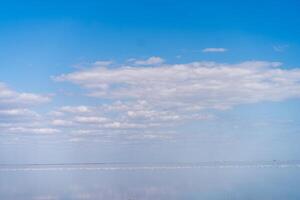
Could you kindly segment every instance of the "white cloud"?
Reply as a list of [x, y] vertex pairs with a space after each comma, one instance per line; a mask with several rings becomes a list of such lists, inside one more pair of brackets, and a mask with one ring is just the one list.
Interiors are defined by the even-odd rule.
[[90, 116], [89, 117], [85, 116], [77, 116], [76, 118], [75, 116], [75, 121], [79, 123], [94, 124], [99, 124], [109, 121], [108, 119], [104, 117], [100, 117]]
[[60, 131], [59, 129], [49, 128], [37, 128], [31, 127], [22, 126], [18, 127], [11, 127], [6, 130], [10, 133], [15, 133], [20, 134], [24, 133], [29, 134], [52, 134], [59, 133]]
[[65, 120], [61, 119], [55, 119], [53, 120], [52, 120], [51, 124], [54, 126], [71, 126], [73, 123], [70, 121]]
[[[104, 104], [96, 106], [71, 106], [58, 108], [50, 112], [59, 114], [49, 115], [52, 126], [58, 129], [62, 132], [65, 132], [70, 134], [77, 138], [80, 137], [100, 137], [102, 141], [111, 140], [113, 136], [115, 139], [132, 140], [150, 138], [143, 135], [149, 134], [145, 131], [149, 129], [153, 130], [157, 136], [156, 138], [166, 139], [171, 137], [165, 137], [159, 136], [161, 132], [159, 129], [165, 127], [169, 127], [191, 119], [196, 120], [205, 120], [211, 117], [199, 114], [197, 115], [193, 114], [188, 116], [183, 113], [174, 113], [170, 111], [151, 110], [150, 106], [145, 101], [129, 102], [116, 101], [109, 104]], [[89, 112], [82, 112], [82, 107], [87, 107]]]
[[[45, 134], [64, 133], [73, 134], [75, 139], [97, 135], [104, 141], [108, 141], [114, 138], [129, 139], [172, 138], [171, 134], [165, 137], [161, 133], [189, 122], [194, 122], [214, 119], [214, 110], [222, 111], [243, 104], [249, 104], [267, 101], [282, 101], [288, 99], [300, 97], [300, 69], [285, 69], [280, 62], [254, 61], [247, 61], [242, 63], [231, 64], [211, 62], [196, 62], [177, 64], [168, 64], [144, 66], [144, 63], [127, 66], [122, 65], [111, 68], [107, 66], [92, 65], [91, 67], [60, 75], [54, 78], [57, 81], [70, 82], [83, 88], [86, 93], [91, 98], [100, 99], [98, 106], [93, 100], [94, 105], [62, 106], [48, 112], [49, 114], [39, 114], [31, 109], [35, 104], [49, 101], [49, 97], [35, 94], [21, 93], [11, 90], [5, 84], [0, 85], [0, 131], [10, 133], [28, 133]], [[28, 123], [30, 120], [35, 123]]]
[[[151, 108], [159, 109], [180, 110], [226, 109], [235, 105], [253, 103], [264, 101], [278, 101], [290, 98], [295, 98], [300, 96], [300, 70], [296, 69], [292, 70], [283, 69], [279, 68], [281, 63], [276, 62], [248, 61], [236, 64], [223, 64], [211, 62], [196, 62], [183, 64], [165, 65], [158, 67], [147, 67], [137, 66], [133, 67], [105, 68], [94, 68], [86, 70], [78, 71], [68, 74], [58, 76], [55, 80], [62, 81], [68, 81], [87, 89], [89, 96], [101, 98], [120, 100], [143, 101], [147, 102]], [[101, 87], [105, 85], [108, 87]]]
[[40, 95], [31, 93], [25, 93], [17, 92], [11, 89], [5, 84], [0, 82], [0, 134], [7, 133], [39, 133], [43, 134], [48, 133], [52, 133], [56, 132], [50, 128], [48, 128], [41, 124], [42, 116], [32, 109], [38, 104], [45, 103], [51, 101], [49, 96]]
[[[300, 69], [287, 69], [281, 68], [282, 64], [278, 62], [254, 61], [247, 61], [235, 64], [228, 64], [212, 62], [196, 62], [180, 64], [153, 66], [134, 65], [130, 66], [121, 66], [112, 68], [102, 67], [94, 67], [58, 76], [54, 80], [70, 82], [86, 89], [87, 95], [93, 97], [101, 99], [109, 99], [108, 103], [93, 107], [85, 106], [63, 107], [55, 111], [72, 123], [72, 130], [83, 130], [87, 133], [95, 133], [105, 129], [118, 130], [133, 130], [137, 129], [150, 130], [161, 130], [165, 127], [175, 127], [186, 122], [215, 119], [210, 110], [224, 110], [229, 109], [237, 105], [254, 103], [266, 101], [282, 101], [287, 99], [300, 97]], [[145, 138], [141, 135], [130, 138]]]
[[49, 102], [51, 97], [47, 96], [30, 93], [20, 93], [15, 91], [11, 89], [5, 84], [0, 82], [0, 107], [4, 105], [13, 105], [18, 106], [23, 105], [21, 106], [28, 105], [32, 105]]
[[60, 107], [60, 111], [61, 111], [69, 113], [87, 113], [91, 112], [90, 108], [87, 106], [65, 106], [61, 108]]
[[223, 48], [206, 48], [202, 50], [202, 52], [209, 53], [220, 53], [228, 51], [227, 49]]
[[96, 61], [96, 63], [95, 61], [93, 65], [96, 66], [108, 66], [112, 64], [114, 62], [112, 61]]
[[162, 57], [153, 56], [151, 57], [147, 58], [149, 59], [143, 60], [130, 59], [127, 61], [132, 62], [137, 65], [158, 65], [164, 63], [164, 59], [160, 58]]
[[3, 117], [3, 116], [6, 117], [24, 116], [33, 116], [37, 117], [38, 115], [37, 113], [28, 109], [3, 109], [5, 110], [0, 110], [0, 116]]

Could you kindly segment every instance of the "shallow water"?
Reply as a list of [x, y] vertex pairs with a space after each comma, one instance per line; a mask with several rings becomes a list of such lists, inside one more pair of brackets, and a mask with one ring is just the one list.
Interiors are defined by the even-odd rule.
[[259, 166], [243, 167], [224, 167], [172, 168], [157, 168], [153, 170], [139, 168], [134, 170], [123, 169], [107, 170], [39, 170], [0, 171], [0, 199], [11, 200], [51, 200], [57, 199], [61, 200], [78, 199], [91, 199], [96, 200], [101, 199], [120, 200], [126, 199], [130, 200], [139, 199], [230, 199], [300, 199], [300, 191], [297, 189], [300, 184], [300, 167], [293, 165], [287, 165], [283, 167], [274, 166], [264, 167]]

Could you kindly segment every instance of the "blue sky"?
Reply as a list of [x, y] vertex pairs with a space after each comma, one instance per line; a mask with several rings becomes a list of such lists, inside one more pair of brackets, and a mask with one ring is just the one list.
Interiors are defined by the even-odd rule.
[[[296, 142], [299, 130], [300, 62], [300, 30], [299, 1], [154, 1], [147, 1], [27, 1], [23, 3], [17, 1], [1, 2], [0, 15], [0, 128], [2, 147], [0, 161], [5, 162], [38, 161], [51, 162], [62, 161], [137, 160], [149, 160], [184, 159], [188, 160], [227, 159], [296, 159], [299, 152]], [[165, 145], [162, 149], [156, 150], [161, 143]], [[20, 156], [20, 152], [27, 152], [25, 156]], [[129, 155], [136, 155], [132, 159]]]

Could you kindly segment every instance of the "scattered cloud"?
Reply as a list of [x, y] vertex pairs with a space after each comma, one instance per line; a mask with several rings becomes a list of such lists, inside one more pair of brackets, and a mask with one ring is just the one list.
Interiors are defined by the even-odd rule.
[[50, 96], [41, 95], [30, 93], [20, 93], [15, 91], [11, 89], [5, 84], [0, 82], [0, 107], [4, 105], [12, 105], [16, 106], [27, 105], [32, 105], [49, 102], [50, 100]]
[[0, 133], [26, 133], [49, 133], [54, 131], [48, 128], [47, 128], [40, 124], [41, 118], [40, 114], [33, 110], [36, 105], [46, 103], [50, 101], [50, 96], [30, 93], [25, 93], [17, 92], [11, 89], [4, 83], [0, 83]]
[[228, 51], [226, 48], [206, 48], [202, 50], [202, 52], [207, 53], [220, 53]]
[[[300, 69], [284, 69], [281, 62], [254, 61], [247, 61], [232, 64], [211, 62], [195, 62], [179, 64], [168, 64], [148, 66], [132, 64], [134, 66], [122, 65], [113, 68], [103, 67], [94, 67], [60, 75], [53, 79], [59, 82], [69, 82], [79, 86], [85, 90], [87, 96], [107, 102], [98, 106], [83, 105], [79, 106], [65, 106], [51, 112], [57, 115], [55, 126], [71, 126], [73, 130], [84, 130], [84, 134], [93, 134], [107, 130], [125, 131], [148, 130], [165, 130], [171, 127], [181, 126], [188, 122], [216, 119], [213, 111], [223, 111], [239, 105], [268, 101], [282, 101], [287, 99], [300, 97]], [[155, 138], [151, 133], [149, 137], [140, 135], [129, 135], [130, 138]]]
[[97, 61], [92, 64], [95, 66], [108, 66], [112, 64], [114, 62], [110, 60], [107, 61]]
[[[238, 105], [269, 101], [282, 101], [288, 99], [300, 97], [300, 69], [286, 69], [282, 67], [282, 63], [262, 61], [246, 61], [234, 64], [211, 62], [193, 62], [189, 63], [152, 65], [146, 66], [142, 62], [139, 66], [135, 63], [111, 67], [91, 64], [90, 67], [54, 77], [55, 81], [72, 83], [82, 88], [88, 98], [94, 98], [93, 102], [100, 102], [92, 105], [86, 104], [74, 106], [67, 105], [54, 108], [46, 114], [38, 113], [32, 110], [32, 101], [35, 104], [49, 101], [48, 97], [35, 94], [25, 95], [36, 98], [24, 98], [24, 93], [19, 93], [11, 90], [3, 84], [0, 91], [0, 131], [11, 133], [33, 133], [40, 134], [67, 133], [72, 135], [80, 141], [86, 137], [100, 136], [102, 140], [108, 141], [114, 138], [127, 140], [148, 139], [171, 139], [175, 134], [163, 134], [167, 130], [171, 131], [182, 125], [192, 122], [198, 122], [215, 119], [217, 113], [234, 107]], [[23, 99], [20, 103], [15, 99]], [[7, 102], [15, 102], [8, 106]], [[29, 124], [28, 121], [35, 121]]]
[[145, 60], [138, 60], [133, 58], [128, 60], [128, 62], [132, 62], [136, 65], [158, 65], [164, 63], [164, 59], [160, 58], [162, 57], [152, 56]]
[[30, 116], [28, 115], [34, 116], [38, 116], [38, 114], [37, 113], [32, 111], [28, 109], [3, 109], [1, 110], [0, 111], [0, 116], [10, 117], [19, 116]]
[[29, 127], [21, 126], [19, 127], [10, 127], [8, 130], [9, 133], [15, 133], [20, 134], [24, 133], [29, 134], [51, 134], [60, 133], [61, 131], [57, 129], [51, 128], [45, 128]]

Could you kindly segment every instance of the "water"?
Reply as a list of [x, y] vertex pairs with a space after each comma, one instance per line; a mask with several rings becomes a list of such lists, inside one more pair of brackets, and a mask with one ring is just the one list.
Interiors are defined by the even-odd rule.
[[209, 199], [213, 200], [224, 199], [262, 199], [266, 200], [287, 199], [300, 199], [300, 191], [297, 190], [300, 183], [300, 169], [297, 163], [272, 162], [254, 163], [209, 163], [187, 164], [166, 164], [162, 165], [152, 164], [108, 164], [103, 166], [103, 164], [87, 164], [78, 166], [77, 164], [67, 165], [63, 166], [59, 165], [25, 166], [9, 166], [9, 169], [19, 169], [17, 170], [6, 170], [3, 165], [0, 170], [0, 199], [9, 200], [59, 200], [82, 199], [100, 200], [105, 199], [113, 200], [158, 199], [166, 200], [175, 199]]

